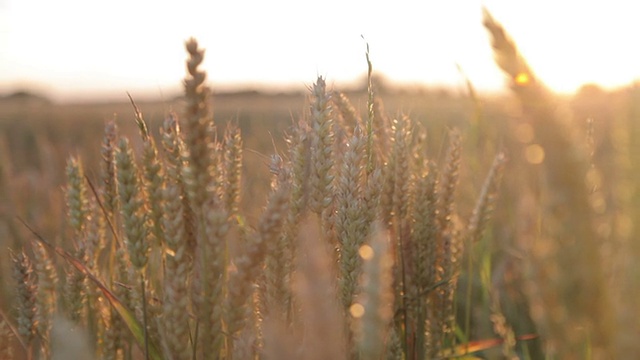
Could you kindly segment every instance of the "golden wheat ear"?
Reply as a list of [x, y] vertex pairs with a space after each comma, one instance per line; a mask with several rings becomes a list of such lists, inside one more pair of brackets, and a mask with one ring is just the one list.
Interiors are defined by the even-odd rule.
[[497, 22], [486, 8], [483, 8], [483, 26], [490, 32], [494, 51], [494, 58], [499, 67], [511, 77], [511, 86], [523, 86], [535, 82], [535, 77], [525, 60], [520, 54], [515, 43], [507, 34], [503, 27]]

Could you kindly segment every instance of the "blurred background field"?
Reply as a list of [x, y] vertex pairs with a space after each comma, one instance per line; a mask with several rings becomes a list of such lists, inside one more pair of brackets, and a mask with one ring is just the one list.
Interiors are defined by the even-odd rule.
[[[78, 155], [86, 164], [87, 175], [98, 171], [90, 164], [99, 164], [100, 154], [99, 140], [103, 135], [105, 122], [115, 118], [122, 134], [131, 137], [135, 142], [137, 131], [132, 104], [124, 93], [120, 103], [55, 103], [34, 94], [24, 92], [19, 94], [9, 94], [1, 101], [0, 114], [0, 124], [3, 136], [2, 142], [6, 173], [13, 182], [17, 177], [33, 184], [33, 189], [23, 196], [34, 197], [29, 201], [19, 201], [25, 204], [35, 201], [43, 194], [50, 196], [62, 196], [62, 186], [65, 180], [64, 166], [69, 155]], [[265, 178], [268, 174], [269, 155], [285, 150], [284, 134], [293, 123], [308, 113], [307, 92], [303, 87], [299, 92], [279, 93], [260, 92], [255, 90], [240, 92], [214, 94], [212, 101], [216, 121], [220, 124], [218, 129], [224, 129], [224, 124], [230, 121], [238, 124], [241, 129], [246, 149], [244, 172], [249, 172], [245, 177], [247, 194], [244, 198], [251, 202], [245, 209], [252, 212], [259, 211], [261, 206], [255, 206], [255, 200], [263, 201], [268, 184]], [[463, 88], [456, 90], [400, 89], [381, 90], [378, 94], [384, 100], [384, 106], [390, 109], [389, 117], [400, 116], [403, 112], [434, 130], [430, 146], [435, 149], [443, 146], [447, 128], [469, 124], [476, 116], [476, 106]], [[148, 122], [151, 130], [157, 137], [159, 126], [172, 110], [179, 116], [185, 104], [180, 97], [166, 100], [150, 101], [137, 101], [135, 94], [131, 94]], [[492, 117], [497, 125], [509, 116], [509, 110], [499, 98], [483, 100], [483, 117]], [[366, 91], [347, 89], [346, 94], [361, 113], [366, 112]], [[56, 213], [62, 217], [64, 202], [60, 202]], [[54, 223], [63, 219], [48, 219]], [[29, 211], [22, 209], [28, 218]], [[259, 196], [253, 196], [253, 191], [257, 191]]]
[[[82, 102], [57, 103], [37, 94], [22, 91], [0, 97], [0, 117], [3, 193], [5, 204], [14, 203], [3, 208], [5, 224], [14, 215], [19, 215], [48, 229], [45, 233], [51, 235], [58, 234], [64, 218], [64, 203], [61, 199], [65, 178], [64, 167], [69, 155], [80, 156], [90, 177], [99, 170], [92, 166], [100, 163], [100, 142], [106, 121], [115, 119], [122, 134], [136, 140], [137, 127], [135, 123], [133, 106], [124, 93], [121, 102], [107, 103]], [[467, 88], [449, 89], [441, 88], [389, 86], [386, 79], [376, 90], [376, 95], [384, 105], [387, 117], [398, 118], [407, 115], [424, 126], [428, 132], [429, 153], [442, 153], [447, 130], [456, 127], [465, 131], [465, 151], [470, 154], [464, 160], [474, 166], [485, 165], [491, 158], [491, 151], [518, 141], [527, 142], [529, 129], [515, 125], [523, 116], [517, 99], [507, 94], [475, 94], [473, 99]], [[246, 149], [245, 162], [246, 201], [251, 201], [244, 209], [252, 213], [256, 200], [263, 201], [267, 185], [269, 155], [285, 151], [284, 135], [294, 122], [308, 114], [307, 91], [273, 93], [250, 90], [237, 92], [214, 93], [212, 103], [218, 128], [223, 129], [226, 122], [236, 123], [241, 129]], [[636, 103], [640, 90], [635, 84], [609, 91], [594, 85], [585, 85], [575, 94], [558, 96], [553, 100], [575, 127], [586, 135], [588, 128], [602, 166], [606, 166], [614, 153], [612, 130], [615, 124], [634, 117], [638, 111]], [[172, 112], [179, 116], [185, 104], [180, 97], [156, 101], [137, 100], [135, 94], [131, 94], [156, 137], [163, 120]], [[333, 91], [344, 93], [363, 115], [366, 111], [366, 90], [342, 89], [336, 86]], [[524, 157], [520, 150], [514, 147], [512, 156]]]

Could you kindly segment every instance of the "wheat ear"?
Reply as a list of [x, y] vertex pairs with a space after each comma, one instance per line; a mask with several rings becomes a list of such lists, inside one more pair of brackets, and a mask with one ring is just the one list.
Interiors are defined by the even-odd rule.
[[33, 342], [36, 336], [37, 324], [36, 318], [37, 292], [37, 276], [34, 272], [32, 262], [24, 252], [20, 251], [18, 254], [10, 254], [13, 262], [13, 278], [16, 284], [17, 299], [16, 303], [17, 307], [16, 311], [17, 317], [17, 333], [26, 345], [28, 353], [26, 357], [31, 358], [33, 351]]
[[333, 137], [333, 120], [329, 94], [326, 88], [326, 82], [322, 77], [318, 77], [312, 88], [311, 123], [311, 160], [310, 165], [311, 169], [310, 174], [309, 185], [311, 192], [309, 205], [314, 212], [321, 214], [324, 210], [328, 208], [332, 201], [332, 189], [334, 176], [331, 171], [334, 164], [332, 156], [334, 140]]
[[117, 169], [118, 187], [121, 205], [121, 213], [131, 262], [137, 270], [141, 270], [147, 265], [149, 248], [147, 219], [144, 207], [144, 202], [141, 191], [139, 171], [134, 161], [134, 155], [127, 138], [121, 138], [118, 145], [118, 151], [116, 157]]
[[358, 287], [361, 270], [361, 261], [358, 255], [358, 250], [365, 240], [368, 234], [370, 224], [366, 216], [362, 197], [364, 191], [363, 187], [365, 163], [366, 138], [358, 126], [354, 135], [348, 142], [338, 179], [336, 188], [338, 196], [336, 198], [337, 203], [336, 226], [340, 251], [340, 267], [339, 281], [340, 297], [345, 310], [351, 306], [354, 296], [358, 291]]
[[164, 297], [164, 337], [168, 351], [175, 360], [186, 360], [191, 358], [189, 339], [190, 332], [189, 313], [190, 298], [188, 292], [193, 260], [193, 253], [190, 249], [185, 214], [185, 192], [181, 179], [182, 159], [181, 155], [182, 145], [177, 121], [172, 115], [166, 118], [162, 130], [162, 142], [166, 157], [166, 186], [163, 191], [163, 199], [162, 203], [164, 209], [163, 226], [166, 245], [169, 251], [166, 255]]

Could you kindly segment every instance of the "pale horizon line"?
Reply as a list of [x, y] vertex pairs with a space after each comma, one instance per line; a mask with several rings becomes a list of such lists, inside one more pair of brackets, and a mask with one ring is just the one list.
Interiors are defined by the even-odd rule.
[[[5, 98], [18, 93], [25, 93], [43, 98], [54, 103], [70, 103], [111, 102], [128, 101], [127, 92], [144, 101], [149, 101], [174, 99], [181, 96], [183, 92], [182, 84], [167, 86], [162, 85], [150, 86], [137, 86], [133, 88], [114, 89], [108, 88], [97, 88], [93, 90], [80, 89], [63, 92], [59, 92], [52, 86], [33, 81], [28, 83], [6, 84], [0, 85], [0, 98]], [[250, 92], [257, 92], [267, 94], [285, 94], [304, 93], [312, 83], [314, 79], [304, 82], [289, 82], [278, 83], [254, 81], [234, 82], [216, 82], [212, 80], [208, 82], [214, 94], [220, 94]], [[407, 90], [420, 91], [447, 91], [453, 94], [458, 92], [467, 93], [466, 85], [461, 82], [457, 83], [430, 83], [422, 81], [396, 81], [382, 74], [376, 74], [382, 80], [386, 89], [393, 91]], [[572, 91], [555, 91], [551, 89], [556, 95], [574, 95], [584, 86], [594, 85], [608, 92], [612, 92], [632, 86], [640, 82], [640, 78], [623, 83], [609, 86], [593, 82], [589, 82], [579, 85]], [[347, 92], [361, 90], [364, 85], [364, 76], [359, 76], [349, 80], [337, 80], [327, 79], [329, 85], [338, 90]], [[486, 87], [473, 85], [478, 93], [486, 96], [504, 95], [510, 91], [505, 78], [502, 87]]]

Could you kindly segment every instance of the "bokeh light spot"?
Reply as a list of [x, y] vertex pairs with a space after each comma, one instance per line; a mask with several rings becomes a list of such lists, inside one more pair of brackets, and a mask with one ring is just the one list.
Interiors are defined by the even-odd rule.
[[534, 144], [527, 146], [525, 149], [525, 157], [527, 161], [528, 162], [532, 164], [541, 164], [544, 160], [545, 156], [545, 152], [543, 148], [543, 147], [538, 144]]
[[363, 305], [359, 303], [355, 303], [350, 306], [349, 311], [352, 317], [356, 318], [360, 318], [364, 315], [365, 311], [365, 309]]
[[368, 260], [372, 259], [374, 255], [374, 251], [372, 247], [368, 245], [364, 245], [359, 248], [358, 252], [360, 256], [363, 260]]

